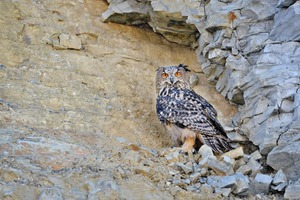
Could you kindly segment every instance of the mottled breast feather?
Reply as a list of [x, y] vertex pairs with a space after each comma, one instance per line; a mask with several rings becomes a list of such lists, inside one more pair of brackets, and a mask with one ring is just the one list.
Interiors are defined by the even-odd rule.
[[219, 134], [223, 135], [227, 137], [225, 132], [223, 128], [217, 119], [217, 113], [211, 104], [207, 102], [204, 98], [197, 94], [192, 90], [187, 89], [171, 88], [166, 88], [167, 91], [162, 91], [161, 94], [157, 98], [157, 113], [159, 120], [163, 123], [171, 122], [182, 127], [186, 127], [190, 129], [205, 135], [214, 135]]

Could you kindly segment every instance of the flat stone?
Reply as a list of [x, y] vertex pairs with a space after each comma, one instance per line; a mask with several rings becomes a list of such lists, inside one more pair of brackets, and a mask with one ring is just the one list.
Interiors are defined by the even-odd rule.
[[248, 165], [243, 165], [239, 167], [236, 171], [237, 172], [239, 172], [243, 174], [244, 175], [250, 175], [252, 171], [251, 167]]
[[234, 168], [234, 170], [236, 170], [240, 167], [246, 164], [246, 163], [243, 158], [239, 158], [241, 159], [236, 160], [233, 166]]
[[[281, 133], [286, 131], [287, 129], [288, 131], [288, 127], [291, 122], [290, 121], [293, 116], [292, 115], [294, 114], [290, 113], [282, 113], [279, 118], [278, 116], [277, 116], [261, 117], [266, 119], [266, 127], [270, 127], [270, 128], [266, 129], [267, 132], [266, 132], [264, 137], [263, 140], [259, 146], [259, 147], [261, 154], [266, 155], [276, 146], [277, 146], [277, 141]], [[274, 134], [268, 134], [268, 132], [271, 132]], [[265, 113], [266, 113], [270, 110], [267, 109]], [[275, 111], [270, 111], [270, 113], [273, 113]], [[269, 126], [271, 125], [273, 126], [272, 128]], [[270, 109], [273, 110], [273, 109], [274, 108]]]
[[231, 24], [228, 19], [228, 14], [226, 13], [227, 14], [219, 12], [217, 13], [212, 13], [209, 15], [207, 15], [207, 17], [205, 25], [205, 29], [209, 31], [212, 30], [219, 30], [223, 28], [230, 27], [231, 27]]
[[221, 65], [225, 64], [225, 61], [229, 54], [228, 51], [219, 49], [217, 48], [214, 49], [209, 51], [208, 54], [208, 59], [212, 60], [210, 61], [217, 64], [221, 64]]
[[285, 183], [281, 183], [275, 186], [273, 185], [270, 187], [274, 190], [280, 192], [284, 191], [285, 189], [288, 185], [286, 182]]
[[235, 38], [230, 38], [232, 39], [225, 38], [222, 42], [222, 47], [225, 49], [230, 49], [235, 48], [236, 40]]
[[190, 24], [186, 23], [186, 17], [181, 15], [179, 12], [173, 13], [168, 13], [161, 11], [157, 11], [153, 10], [155, 11], [150, 11], [150, 20], [148, 23], [152, 28], [154, 31], [164, 36], [167, 40], [186, 46], [190, 46], [194, 48], [197, 47], [197, 40], [199, 36], [197, 29], [193, 24]]
[[243, 54], [243, 55], [247, 55], [247, 54], [256, 52], [261, 50], [269, 43], [267, 42], [269, 38], [269, 33], [259, 33], [261, 34], [253, 35], [249, 36], [245, 38], [244, 39], [237, 42], [237, 49], [244, 53]]
[[173, 13], [180, 12], [182, 16], [186, 16], [195, 15], [202, 16], [204, 15], [203, 10], [203, 8], [199, 7], [199, 6], [198, 2], [195, 2], [191, 1], [187, 2], [182, 0], [176, 1], [177, 2], [166, 0], [167, 1], [156, 0], [152, 0], [151, 2], [151, 6], [152, 6], [154, 11], [162, 11], [170, 13]]
[[221, 160], [222, 158], [222, 162], [223, 161], [228, 163], [232, 165], [232, 167], [235, 163], [235, 160], [228, 156], [222, 156]]
[[[240, 134], [235, 131], [231, 131], [233, 132], [227, 132], [227, 135], [230, 140], [236, 142], [244, 142], [248, 140], [249, 139], [245, 136]], [[241, 99], [237, 99], [238, 102], [242, 103]]]
[[244, 156], [243, 147], [239, 147], [235, 149], [227, 152], [221, 155], [221, 157], [227, 156], [233, 159], [238, 159]]
[[238, 39], [241, 39], [248, 35], [250, 28], [247, 24], [247, 26], [242, 24], [240, 25], [236, 28], [236, 35]]
[[254, 193], [254, 194], [258, 194], [262, 193], [267, 194], [269, 193], [270, 185], [272, 181], [272, 177], [268, 175], [262, 174], [257, 174], [254, 179], [251, 183], [251, 187]]
[[212, 34], [205, 30], [201, 30], [201, 34], [199, 38], [199, 45], [197, 49], [197, 51], [202, 52], [204, 50], [205, 46], [206, 46], [213, 41], [213, 39]]
[[258, 2], [260, 3], [252, 2], [246, 6], [241, 10], [242, 15], [252, 21], [252, 20], [255, 21], [255, 20], [262, 21], [270, 18], [274, 15], [276, 11], [275, 7], [277, 3], [277, 0], [272, 0], [267, 2], [262, 1]]
[[287, 183], [287, 179], [283, 171], [284, 170], [278, 170], [273, 179], [272, 184], [277, 186], [278, 185], [282, 183]]
[[220, 181], [219, 182], [218, 187], [221, 188], [231, 188], [233, 191], [237, 186], [236, 176], [234, 175], [230, 175], [232, 176], [226, 176], [222, 177]]
[[206, 166], [207, 168], [208, 162], [209, 157], [205, 157], [202, 159], [200, 159], [199, 163], [198, 163], [200, 167], [202, 167], [203, 170]]
[[203, 158], [211, 158], [216, 159], [216, 158], [213, 153], [212, 149], [208, 146], [206, 145], [202, 145], [199, 150], [198, 152], [201, 156]]
[[236, 179], [237, 186], [233, 191], [233, 193], [239, 196], [247, 196], [249, 192], [250, 187], [249, 184], [249, 180], [247, 176], [245, 176], [242, 174], [238, 172], [234, 175]]
[[261, 164], [255, 160], [251, 158], [250, 158], [248, 162], [247, 161], [247, 165], [251, 168], [251, 176], [255, 176], [258, 172], [259, 173], [262, 168]]
[[225, 162], [216, 160], [211, 158], [209, 158], [207, 163], [207, 167], [211, 168], [217, 175], [230, 175], [234, 173], [233, 169], [230, 163]]
[[255, 160], [258, 160], [262, 158], [262, 157], [259, 151], [258, 150], [250, 154], [251, 158]]
[[[300, 58], [294, 56], [300, 55], [300, 44], [297, 42], [292, 42], [286, 42], [278, 44], [267, 44], [264, 49], [262, 54], [258, 57], [257, 62], [257, 64], [262, 63], [274, 64], [279, 65], [290, 63], [299, 62]], [[282, 51], [286, 52], [285, 55], [280, 54]]]

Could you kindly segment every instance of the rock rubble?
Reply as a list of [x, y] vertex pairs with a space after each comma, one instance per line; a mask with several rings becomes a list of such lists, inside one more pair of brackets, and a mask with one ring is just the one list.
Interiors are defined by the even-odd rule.
[[[225, 198], [232, 197], [237, 197], [241, 198], [245, 197], [250, 198], [254, 198], [258, 195], [268, 195], [272, 191], [276, 197], [276, 192], [283, 192], [285, 187], [287, 186], [287, 180], [282, 170], [273, 175], [263, 174], [261, 165], [257, 161], [262, 158], [258, 151], [251, 154], [252, 155], [245, 154], [242, 147], [239, 147], [222, 155], [214, 156], [210, 148], [205, 145], [200, 148], [199, 152], [198, 152], [193, 155], [179, 154], [180, 149], [176, 148], [171, 149], [166, 149], [158, 154], [165, 159], [166, 165], [170, 167], [169, 172], [170, 177], [166, 184], [169, 189], [175, 185], [185, 190], [194, 192], [200, 195], [205, 191], [210, 194]], [[242, 171], [238, 169], [246, 165], [250, 169], [247, 171]], [[250, 163], [257, 162], [258, 167]]]

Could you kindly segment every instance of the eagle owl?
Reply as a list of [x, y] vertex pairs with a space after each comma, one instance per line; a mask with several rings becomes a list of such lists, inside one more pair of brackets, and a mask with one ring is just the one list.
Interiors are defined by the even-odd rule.
[[210, 146], [214, 152], [219, 153], [225, 152], [231, 149], [227, 136], [223, 128], [217, 118], [217, 112], [210, 103], [202, 97], [194, 92], [191, 88], [189, 80], [188, 70], [187, 66], [181, 64], [178, 66], [172, 66], [162, 67], [157, 70], [156, 81], [156, 88], [157, 94], [156, 107], [157, 115], [161, 123], [164, 125], [171, 136], [176, 145], [182, 145], [183, 152], [191, 151], [198, 148], [203, 144]]

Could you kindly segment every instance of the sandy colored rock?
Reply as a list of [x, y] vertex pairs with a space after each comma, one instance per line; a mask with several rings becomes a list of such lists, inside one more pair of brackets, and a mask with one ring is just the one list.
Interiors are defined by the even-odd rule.
[[243, 147], [239, 147], [237, 148], [232, 150], [221, 155], [221, 157], [227, 156], [233, 159], [237, 159], [243, 157], [244, 153], [243, 151]]

